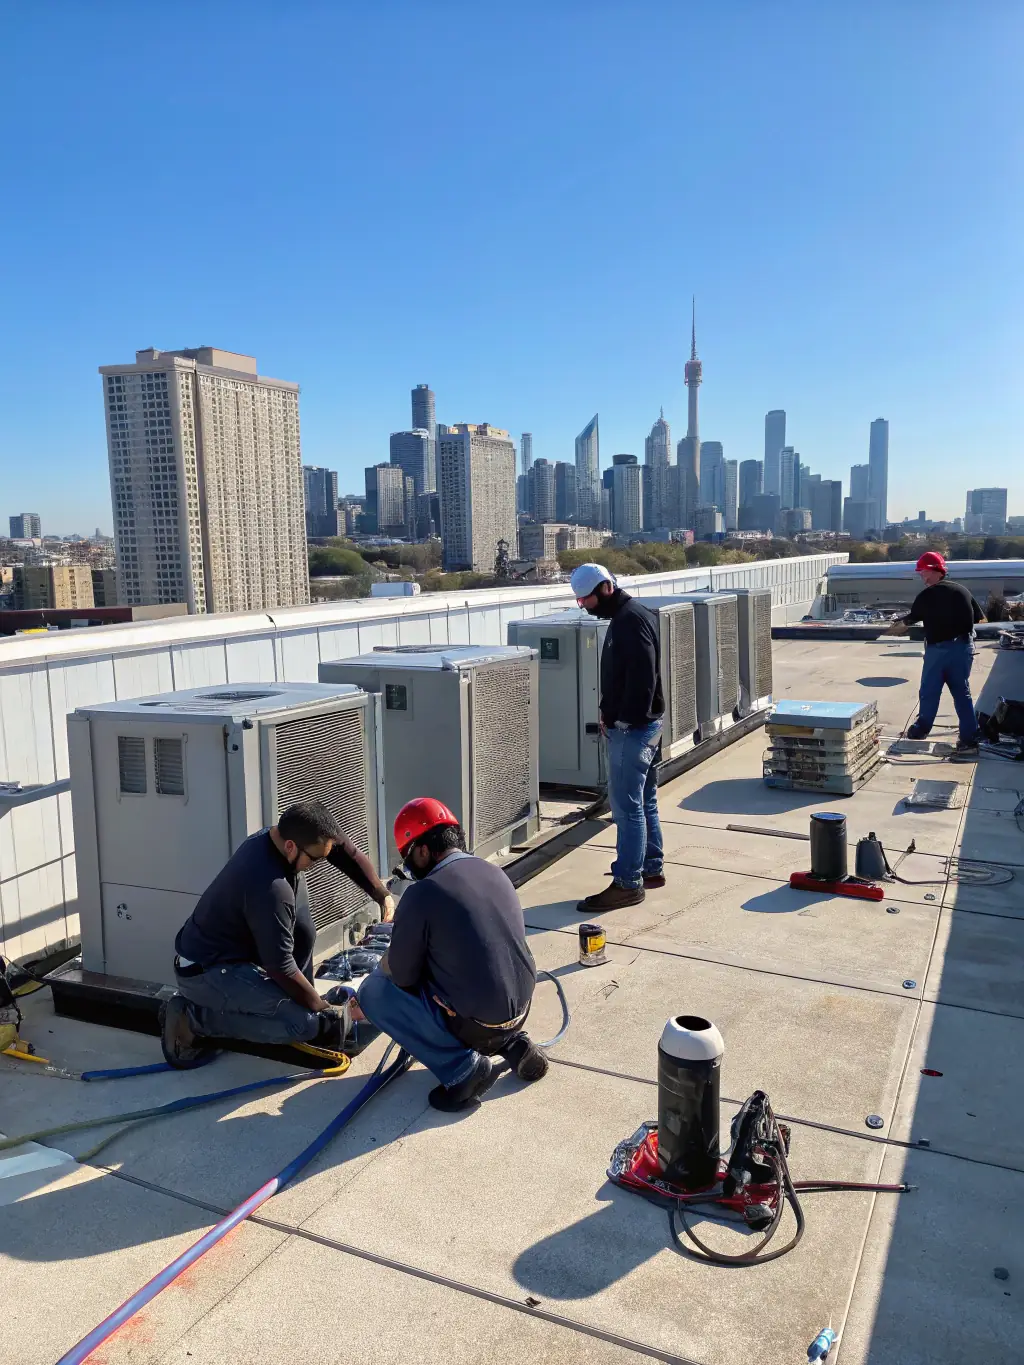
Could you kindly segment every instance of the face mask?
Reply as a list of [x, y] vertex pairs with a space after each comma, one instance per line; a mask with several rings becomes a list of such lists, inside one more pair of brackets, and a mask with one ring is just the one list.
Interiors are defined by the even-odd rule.
[[614, 592], [598, 596], [595, 607], [591, 608], [586, 608], [587, 613], [595, 617], [609, 619], [614, 613], [614, 599], [615, 593]]
[[418, 868], [410, 861], [407, 860], [403, 862], [403, 868], [406, 875], [409, 879], [418, 881], [424, 879], [432, 869], [430, 865], [422, 869]]

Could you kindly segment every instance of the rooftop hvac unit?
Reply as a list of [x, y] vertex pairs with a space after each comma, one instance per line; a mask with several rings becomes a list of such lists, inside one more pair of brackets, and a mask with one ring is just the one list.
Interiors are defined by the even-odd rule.
[[693, 748], [698, 736], [695, 647], [695, 621], [693, 606], [681, 596], [663, 597], [651, 596], [638, 599], [657, 617], [660, 643], [660, 663], [665, 701], [665, 715], [662, 736], [662, 758], [668, 761]]
[[588, 788], [602, 788], [606, 783], [605, 750], [600, 733], [600, 656], [609, 621], [590, 616], [583, 610], [570, 609], [548, 615], [508, 623], [508, 645], [529, 647], [537, 652], [539, 664], [539, 774], [540, 782]]
[[697, 592], [643, 600], [645, 605], [654, 610], [661, 604], [690, 603], [693, 609], [696, 674], [696, 712], [699, 737], [702, 742], [730, 725], [735, 718], [740, 702], [737, 595], [733, 592]]
[[773, 687], [771, 626], [772, 610], [772, 594], [769, 588], [731, 588], [737, 599], [740, 700], [739, 705], [740, 716], [745, 716], [764, 709], [771, 703]]
[[[199, 898], [243, 839], [275, 822], [283, 809], [299, 799], [324, 800], [351, 840], [379, 868], [384, 846], [379, 818], [378, 699], [352, 686], [287, 683], [221, 686], [81, 708], [67, 717], [84, 970], [157, 983], [173, 983], [173, 940]], [[346, 946], [380, 915], [377, 908], [349, 879], [325, 862], [305, 873], [319, 950]]]
[[538, 735], [538, 669], [535, 651], [524, 648], [474, 646], [377, 648], [374, 653], [320, 664], [320, 682], [353, 684], [382, 696], [383, 760], [389, 859], [399, 859], [392, 832], [394, 819], [404, 802], [418, 796], [435, 796], [453, 809], [465, 831], [470, 850], [482, 857], [532, 836], [539, 827]]

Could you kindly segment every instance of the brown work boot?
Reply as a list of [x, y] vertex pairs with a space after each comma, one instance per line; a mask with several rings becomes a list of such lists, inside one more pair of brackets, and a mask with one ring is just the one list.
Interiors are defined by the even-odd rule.
[[164, 1057], [168, 1064], [177, 1069], [191, 1069], [202, 1064], [209, 1051], [209, 1045], [196, 1033], [191, 1020], [186, 999], [177, 993], [160, 1007], [159, 1016], [161, 1031], [161, 1045]]
[[645, 900], [645, 889], [624, 887], [613, 882], [601, 892], [581, 900], [576, 907], [578, 913], [589, 915], [637, 905]]

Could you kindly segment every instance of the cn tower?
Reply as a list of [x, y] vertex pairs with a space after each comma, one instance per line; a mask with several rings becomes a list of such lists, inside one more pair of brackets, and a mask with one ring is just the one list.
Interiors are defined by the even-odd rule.
[[691, 355], [684, 368], [685, 381], [688, 391], [688, 421], [686, 435], [680, 441], [677, 448], [677, 459], [680, 471], [680, 511], [685, 527], [693, 529], [695, 525], [695, 512], [700, 500], [699, 484], [700, 454], [698, 411], [698, 390], [702, 380], [702, 365], [697, 355], [695, 328], [695, 298], [692, 303]]

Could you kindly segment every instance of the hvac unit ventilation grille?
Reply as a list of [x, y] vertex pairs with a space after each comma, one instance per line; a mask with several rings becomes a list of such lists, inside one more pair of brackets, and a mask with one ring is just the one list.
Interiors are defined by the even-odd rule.
[[158, 794], [180, 796], [185, 795], [184, 768], [184, 744], [181, 738], [159, 738], [154, 738], [155, 789]]
[[769, 593], [755, 595], [752, 604], [752, 628], [755, 658], [754, 663], [754, 686], [752, 690], [754, 698], [764, 698], [770, 696], [773, 691], [772, 649], [771, 640], [771, 597]]
[[[294, 801], [320, 798], [339, 822], [346, 836], [362, 853], [369, 854], [369, 832], [365, 788], [366, 756], [363, 711], [358, 707], [331, 714], [299, 718], [276, 724], [277, 790], [278, 814]], [[363, 904], [366, 894], [328, 862], [320, 862], [306, 873], [313, 923], [319, 929], [340, 919]]]
[[145, 794], [147, 790], [145, 741], [143, 737], [127, 736], [118, 736], [119, 789], [121, 793], [134, 794]]
[[739, 703], [738, 665], [738, 617], [736, 600], [713, 603], [713, 608], [716, 613], [716, 630], [718, 645], [719, 691], [720, 715], [729, 716]]
[[530, 664], [525, 662], [478, 667], [473, 673], [472, 716], [472, 750], [474, 807], [473, 812], [475, 840], [480, 843], [529, 817], [531, 804], [531, 759], [528, 709], [531, 703]]
[[675, 742], [693, 734], [697, 726], [696, 691], [696, 668], [694, 638], [694, 621], [692, 608], [678, 611], [662, 613], [663, 619], [668, 624], [671, 710], [671, 731], [670, 742]]

